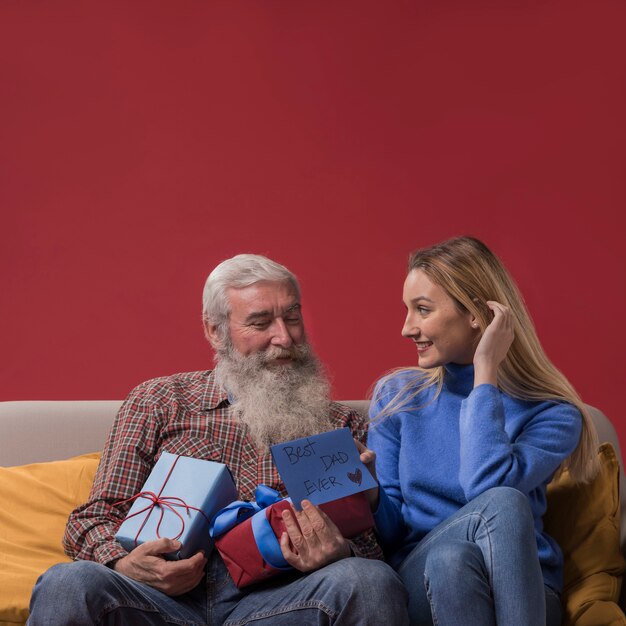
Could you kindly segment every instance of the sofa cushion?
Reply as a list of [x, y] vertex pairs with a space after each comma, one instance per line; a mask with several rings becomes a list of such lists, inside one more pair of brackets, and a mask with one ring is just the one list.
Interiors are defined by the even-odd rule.
[[0, 626], [23, 624], [27, 617], [31, 590], [39, 575], [56, 563], [71, 561], [63, 552], [61, 542], [68, 516], [73, 509], [87, 499], [99, 461], [99, 453], [93, 453], [61, 461], [0, 468]]
[[574, 484], [567, 472], [548, 486], [548, 508], [544, 520], [546, 532], [557, 540], [564, 554], [563, 626], [626, 625], [626, 618], [617, 604], [625, 565], [620, 549], [619, 463], [611, 443], [604, 443], [598, 453], [602, 470], [590, 484]]

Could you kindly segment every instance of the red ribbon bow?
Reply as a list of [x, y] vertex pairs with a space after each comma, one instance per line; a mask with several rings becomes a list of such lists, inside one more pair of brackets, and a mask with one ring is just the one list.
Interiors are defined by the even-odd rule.
[[170, 469], [158, 494], [150, 491], [143, 491], [138, 493], [130, 498], [113, 503], [115, 507], [129, 502], [133, 502], [139, 498], [144, 498], [150, 500], [150, 503], [145, 507], [126, 517], [128, 519], [147, 512], [144, 520], [137, 532], [134, 539], [135, 547], [138, 545], [138, 539], [151, 514], [157, 506], [160, 510], [160, 517], [156, 529], [157, 538], [161, 538], [159, 531], [164, 515], [166, 509], [174, 513], [179, 519], [181, 523], [181, 531], [172, 539], [176, 540], [181, 537], [185, 529], [185, 522], [183, 517], [175, 507], [183, 507], [188, 516], [191, 509], [202, 514], [209, 524], [209, 519], [201, 509], [187, 504], [183, 499], [172, 496], [161, 496], [180, 456], [178, 454]]

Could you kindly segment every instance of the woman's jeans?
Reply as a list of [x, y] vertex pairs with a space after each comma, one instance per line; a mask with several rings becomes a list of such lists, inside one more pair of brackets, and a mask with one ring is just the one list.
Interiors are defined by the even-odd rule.
[[409, 593], [409, 609], [411, 624], [422, 626], [436, 625], [455, 626], [542, 626], [559, 626], [561, 618], [560, 598], [549, 588], [544, 586], [537, 550], [533, 517], [526, 498], [520, 491], [506, 487], [499, 487], [487, 491], [469, 503], [436, 527], [421, 540], [401, 563], [397, 570]]
[[171, 597], [94, 562], [80, 561], [54, 566], [37, 581], [31, 602], [30, 626], [67, 626], [112, 625], [147, 626], [170, 624], [190, 626], [238, 626], [246, 624], [257, 626], [305, 626], [314, 625], [357, 626], [380, 625], [382, 615], [389, 626], [408, 626], [407, 594], [396, 573], [384, 562], [353, 557], [341, 560], [306, 575], [292, 574], [240, 590], [236, 588], [220, 557], [214, 552], [209, 561], [205, 580], [192, 591], [181, 596]]

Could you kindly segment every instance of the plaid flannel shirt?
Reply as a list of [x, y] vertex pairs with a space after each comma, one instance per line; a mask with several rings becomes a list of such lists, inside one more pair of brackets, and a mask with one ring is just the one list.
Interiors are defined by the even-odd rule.
[[[66, 553], [71, 557], [109, 564], [128, 554], [113, 537], [132, 504], [115, 505], [140, 492], [155, 462], [163, 451], [224, 463], [228, 466], [235, 480], [240, 499], [253, 500], [256, 485], [265, 484], [286, 495], [285, 487], [275, 467], [270, 453], [259, 453], [250, 439], [233, 416], [226, 392], [216, 384], [213, 371], [203, 371], [177, 374], [144, 382], [132, 391], [118, 412], [105, 446], [88, 501], [70, 514], [63, 542]], [[348, 427], [355, 438], [366, 443], [366, 424], [361, 416], [344, 406], [332, 402], [330, 413], [331, 422], [334, 427]], [[370, 558], [384, 558], [372, 530], [351, 540], [355, 555]]]

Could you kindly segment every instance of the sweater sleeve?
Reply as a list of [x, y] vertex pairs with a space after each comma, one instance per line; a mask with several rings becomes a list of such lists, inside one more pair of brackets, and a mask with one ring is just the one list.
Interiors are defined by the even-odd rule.
[[[376, 470], [380, 488], [379, 506], [374, 513], [377, 535], [385, 551], [392, 551], [401, 546], [408, 530], [404, 522], [402, 514], [403, 500], [399, 475], [399, 459], [401, 440], [398, 419], [395, 415], [384, 417], [370, 426], [368, 437], [368, 447], [376, 453]], [[370, 408], [370, 416], [373, 420], [383, 408], [388, 400], [384, 387], [380, 385], [376, 390]]]
[[582, 419], [579, 410], [569, 403], [543, 402], [535, 403], [531, 417], [516, 436], [511, 438], [505, 430], [505, 409], [502, 393], [492, 385], [484, 384], [474, 388], [470, 394], [461, 404], [460, 423], [460, 462], [459, 479], [468, 502], [491, 487], [508, 486], [527, 494], [548, 481], [561, 463], [576, 447], [581, 433]]

